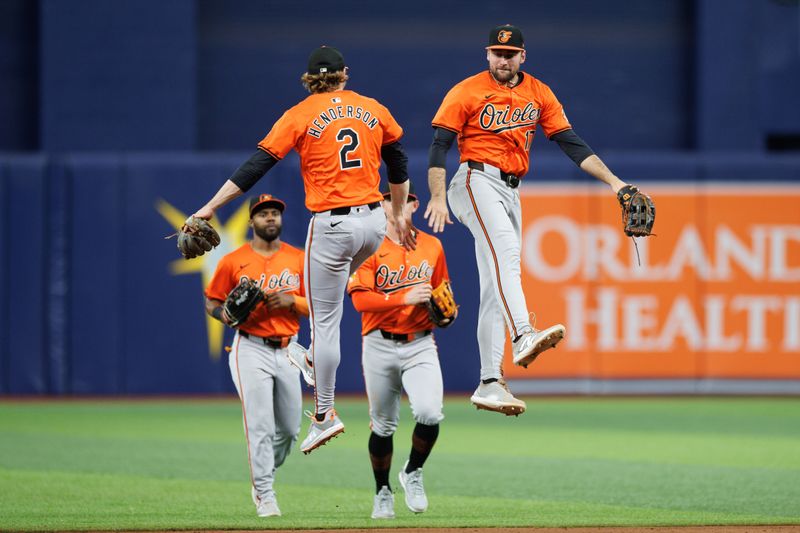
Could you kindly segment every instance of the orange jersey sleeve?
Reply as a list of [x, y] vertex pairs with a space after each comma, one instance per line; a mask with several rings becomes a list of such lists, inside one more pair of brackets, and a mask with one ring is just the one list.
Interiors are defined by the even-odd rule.
[[375, 254], [368, 259], [351, 278], [348, 287], [348, 293], [354, 295], [359, 291], [368, 291], [381, 295], [385, 302], [393, 302], [394, 306], [371, 305], [369, 300], [363, 302], [369, 307], [377, 310], [362, 312], [362, 336], [377, 329], [403, 334], [432, 329], [434, 326], [429, 318], [427, 309], [420, 305], [413, 306], [403, 304], [405, 293], [413, 287], [424, 283], [431, 284], [437, 280], [447, 279], [447, 269], [441, 243], [435, 236], [419, 231], [417, 237], [417, 250], [410, 251], [386, 238]]
[[238, 282], [238, 279], [234, 278], [232, 265], [231, 254], [228, 254], [220, 259], [210, 282], [205, 291], [205, 296], [209, 299], [213, 300], [224, 301], [229, 293]]
[[314, 213], [339, 207], [361, 205], [383, 200], [379, 190], [381, 157], [381, 147], [400, 139], [404, 132], [386, 107], [375, 100], [348, 90], [330, 92], [313, 94], [286, 112], [259, 144], [259, 148], [278, 158], [284, 157], [292, 148], [299, 154], [306, 196], [306, 207]]
[[[265, 293], [282, 292], [294, 295], [304, 296], [302, 284], [304, 263], [303, 258], [304, 252], [283, 242], [278, 251], [268, 258], [254, 251], [248, 242], [221, 259], [213, 278], [206, 291], [207, 298], [224, 301], [228, 293], [245, 276], [256, 281]], [[289, 309], [269, 310], [262, 304], [253, 311], [245, 323], [238, 328], [258, 337], [287, 337], [295, 335], [299, 330], [299, 318], [296, 312]]]
[[302, 123], [299, 121], [302, 116], [302, 112], [298, 110], [298, 106], [295, 106], [284, 113], [279, 120], [275, 123], [270, 131], [267, 135], [257, 146], [278, 160], [283, 159], [295, 146], [303, 131]]
[[562, 105], [558, 100], [550, 87], [543, 83], [539, 82], [541, 89], [541, 96], [542, 106], [539, 120], [539, 124], [548, 138], [557, 133], [572, 128], [568, 121]]
[[448, 92], [438, 110], [432, 121], [432, 125], [436, 127], [441, 127], [457, 133], [461, 132], [469, 120], [472, 114], [472, 110], [468, 107], [476, 100], [471, 99], [469, 83], [464, 82], [460, 83], [455, 86]]
[[458, 133], [458, 144], [461, 162], [474, 161], [490, 164], [504, 171], [522, 177], [529, 171], [529, 154], [537, 124], [541, 124], [543, 129], [548, 136], [570, 128], [560, 104], [549, 87], [532, 76], [521, 72], [522, 80], [512, 88], [499, 85], [489, 72], [485, 71], [461, 82], [448, 92], [432, 121], [433, 127], [441, 127]]

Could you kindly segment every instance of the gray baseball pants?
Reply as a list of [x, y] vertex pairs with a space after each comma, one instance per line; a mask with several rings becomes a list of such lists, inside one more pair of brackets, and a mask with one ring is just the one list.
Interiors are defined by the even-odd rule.
[[484, 164], [484, 172], [468, 168], [467, 163], [462, 163], [449, 185], [447, 196], [450, 207], [455, 216], [468, 227], [475, 240], [475, 247], [480, 283], [480, 302], [477, 334], [481, 365], [481, 379], [500, 378], [507, 328], [512, 340], [531, 328], [527, 306], [522, 288], [520, 263], [522, 228], [521, 206], [518, 189], [508, 187], [500, 178], [500, 171], [493, 166]]
[[332, 215], [330, 211], [315, 214], [310, 221], [305, 251], [305, 289], [309, 303], [311, 334], [310, 352], [312, 360], [316, 386], [315, 391], [316, 413], [324, 413], [334, 407], [336, 373], [340, 360], [340, 325], [343, 309], [343, 300], [349, 276], [357, 270], [366, 259], [377, 251], [385, 236], [387, 220], [384, 210], [380, 206], [372, 210], [367, 206], [352, 207], [348, 215]]
[[362, 362], [369, 404], [371, 430], [380, 437], [387, 437], [393, 435], [397, 428], [399, 418], [401, 394], [403, 389], [406, 391], [415, 421], [425, 425], [437, 425], [443, 418], [443, 383], [436, 344], [431, 334], [409, 342], [403, 342], [386, 339], [376, 330], [363, 337]]
[[260, 499], [274, 499], [273, 483], [276, 469], [283, 464], [299, 434], [302, 408], [302, 396], [298, 370], [289, 363], [285, 348], [274, 348], [242, 336], [237, 331], [229, 357], [231, 375], [242, 403], [244, 425], [252, 484]]

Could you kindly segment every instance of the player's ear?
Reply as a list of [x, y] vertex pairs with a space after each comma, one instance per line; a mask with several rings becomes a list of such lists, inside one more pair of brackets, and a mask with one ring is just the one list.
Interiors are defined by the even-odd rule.
[[526, 51], [522, 49], [520, 59], [520, 64], [524, 63], [526, 59]]
[[419, 206], [420, 205], [418, 200], [414, 200], [412, 203], [412, 209], [411, 213], [413, 214], [414, 213], [418, 210]]

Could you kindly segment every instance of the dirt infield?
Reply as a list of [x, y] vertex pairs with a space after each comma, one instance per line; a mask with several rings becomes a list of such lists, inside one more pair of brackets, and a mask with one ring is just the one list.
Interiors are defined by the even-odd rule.
[[[291, 533], [375, 533], [376, 530], [390, 532], [415, 533], [554, 533], [732, 533], [800, 533], [800, 525], [765, 525], [731, 526], [692, 526], [678, 527], [674, 526], [658, 527], [615, 527], [537, 528], [533, 527], [529, 528], [390, 528], [354, 529], [302, 530], [291, 530]], [[202, 532], [205, 533], [246, 533], [246, 531], [234, 531], [229, 530], [217, 532]]]

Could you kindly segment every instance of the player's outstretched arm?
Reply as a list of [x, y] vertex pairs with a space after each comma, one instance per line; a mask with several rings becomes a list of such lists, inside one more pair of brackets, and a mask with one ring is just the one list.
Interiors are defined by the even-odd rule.
[[590, 147], [576, 134], [572, 128], [559, 132], [551, 136], [550, 140], [556, 142], [564, 153], [578, 165], [582, 170], [610, 186], [615, 194], [626, 184], [610, 171], [598, 156], [596, 156]]
[[615, 194], [626, 185], [626, 183], [613, 174], [598, 156], [592, 155], [584, 159], [580, 164], [580, 168], [584, 171], [607, 184], [611, 187]]
[[274, 166], [279, 160], [259, 148], [249, 159], [243, 163], [223, 185], [210, 201], [193, 215], [197, 217], [209, 220], [216, 210], [246, 192]]
[[212, 218], [216, 210], [236, 198], [242, 195], [243, 191], [234, 183], [230, 180], [227, 180], [207, 204], [198, 210], [193, 216], [207, 220]]

